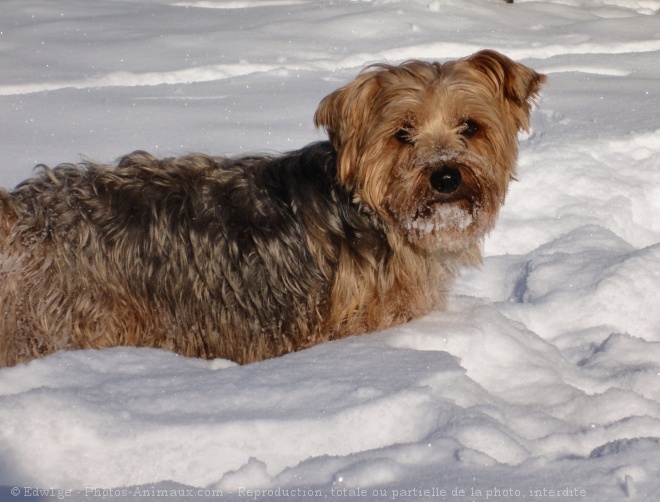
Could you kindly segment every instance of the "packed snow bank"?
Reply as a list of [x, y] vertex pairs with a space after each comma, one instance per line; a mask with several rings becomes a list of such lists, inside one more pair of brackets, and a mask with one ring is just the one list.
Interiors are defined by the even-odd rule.
[[448, 309], [392, 330], [321, 345], [305, 351], [241, 368], [226, 361], [200, 361], [154, 350], [123, 348], [62, 353], [0, 372], [0, 499], [134, 500], [141, 498], [176, 500], [307, 500], [311, 498], [381, 500], [652, 500], [660, 491], [660, 216], [660, 1], [565, 0], [506, 3], [494, 0], [375, 1], [371, 2], [117, 0], [41, 2], [34, 0], [7, 0], [0, 5], [0, 91], [1, 185], [10, 187], [29, 175], [33, 164], [91, 159], [108, 162], [136, 148], [164, 155], [198, 150], [216, 154], [294, 149], [320, 137], [310, 124], [318, 100], [372, 62], [418, 58], [446, 60], [490, 46], [550, 76], [529, 134], [521, 136], [520, 181], [513, 184], [496, 230], [487, 240], [483, 268], [466, 272], [453, 290]]
[[611, 335], [576, 364], [569, 362], [559, 349], [478, 299], [457, 296], [448, 312], [438, 313], [398, 329], [318, 346], [306, 351], [242, 368], [223, 361], [201, 362], [150, 349], [119, 349], [64, 353], [3, 371], [2, 379], [3, 483], [12, 486], [69, 488], [82, 497], [86, 488], [151, 486], [154, 481], [174, 480], [240, 499], [240, 489], [299, 488], [329, 494], [338, 489], [367, 489], [371, 500], [381, 500], [381, 490], [444, 489], [483, 490], [508, 487], [528, 494], [529, 489], [578, 489], [594, 500], [603, 500], [604, 494], [621, 495], [625, 482], [654, 487], [660, 419], [657, 366], [660, 348], [627, 335]]

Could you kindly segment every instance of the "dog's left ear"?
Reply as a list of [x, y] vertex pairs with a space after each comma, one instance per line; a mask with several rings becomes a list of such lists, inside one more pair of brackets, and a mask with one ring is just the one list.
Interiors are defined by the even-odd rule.
[[538, 73], [531, 69], [493, 50], [482, 50], [465, 59], [490, 79], [505, 99], [513, 105], [512, 112], [518, 129], [529, 130], [529, 118], [534, 101], [540, 91], [542, 84], [546, 82], [546, 76]]

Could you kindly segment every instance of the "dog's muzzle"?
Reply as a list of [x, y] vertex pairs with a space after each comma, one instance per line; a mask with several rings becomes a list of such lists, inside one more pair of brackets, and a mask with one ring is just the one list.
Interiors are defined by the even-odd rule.
[[446, 166], [433, 172], [430, 177], [430, 183], [433, 189], [443, 194], [450, 194], [456, 192], [460, 186], [462, 181], [461, 173], [459, 168], [455, 166]]

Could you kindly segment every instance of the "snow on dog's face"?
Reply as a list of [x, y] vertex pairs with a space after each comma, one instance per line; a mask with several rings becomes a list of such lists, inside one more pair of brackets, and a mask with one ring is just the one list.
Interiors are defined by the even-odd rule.
[[399, 66], [375, 65], [368, 68], [351, 83], [329, 95], [320, 104], [315, 116], [316, 125], [325, 127], [338, 154], [337, 181], [353, 193], [356, 201], [380, 217], [388, 230], [402, 234], [410, 244], [424, 251], [462, 252], [478, 247], [484, 235], [493, 227], [509, 183], [515, 173], [518, 131], [527, 129], [533, 100], [545, 80], [544, 76], [493, 51], [481, 51], [467, 58], [442, 64], [410, 61]]

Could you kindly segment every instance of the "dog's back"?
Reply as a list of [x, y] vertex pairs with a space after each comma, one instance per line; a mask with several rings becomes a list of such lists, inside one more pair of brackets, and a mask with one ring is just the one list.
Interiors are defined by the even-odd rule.
[[345, 231], [332, 199], [332, 172], [323, 173], [323, 166], [334, 169], [334, 152], [329, 145], [313, 147], [282, 158], [254, 157], [219, 159], [201, 155], [161, 160], [139, 151], [123, 158], [117, 167], [92, 165], [61, 165], [19, 185], [13, 193], [0, 192], [2, 252], [0, 267], [0, 304], [5, 312], [0, 319], [0, 367], [66, 348], [101, 348], [119, 345], [162, 347], [190, 356], [225, 357], [244, 363], [277, 355], [308, 344], [314, 336], [309, 327], [320, 329], [320, 317], [334, 265], [321, 266], [317, 258], [332, 259], [333, 252], [314, 250], [313, 232], [328, 234]]
[[17, 217], [14, 206], [12, 202], [11, 196], [5, 189], [0, 189], [0, 253], [3, 248], [2, 243], [8, 238], [10, 230], [16, 221]]

